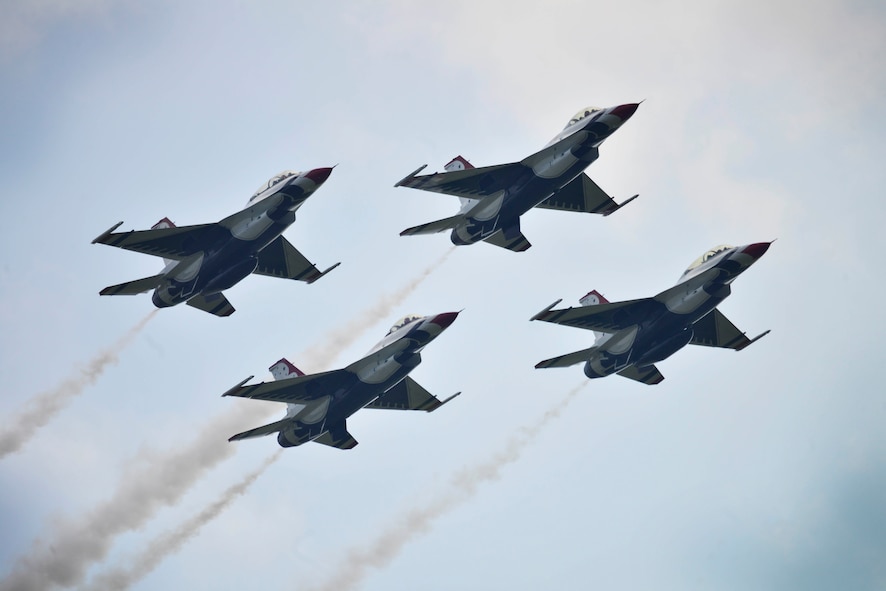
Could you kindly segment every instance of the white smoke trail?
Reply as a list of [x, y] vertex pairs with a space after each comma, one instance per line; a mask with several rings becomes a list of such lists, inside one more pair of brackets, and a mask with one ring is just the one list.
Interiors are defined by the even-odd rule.
[[116, 591], [127, 588], [140, 580], [150, 573], [168, 556], [176, 552], [204, 526], [220, 514], [239, 496], [244, 494], [248, 489], [269, 466], [278, 460], [283, 450], [279, 449], [270, 456], [256, 469], [248, 474], [239, 482], [233, 485], [223, 492], [218, 499], [190, 518], [180, 524], [175, 528], [162, 534], [156, 538], [141, 552], [130, 560], [130, 568], [116, 568], [97, 575], [83, 590], [88, 591]]
[[109, 365], [118, 362], [119, 353], [128, 346], [158, 311], [156, 308], [131, 328], [110, 347], [102, 351], [82, 368], [78, 374], [68, 378], [51, 390], [38, 394], [29, 401], [26, 408], [16, 417], [4, 420], [5, 428], [0, 435], [0, 458], [18, 450], [29, 440], [75, 397], [82, 393], [85, 388], [95, 383]]
[[511, 437], [503, 448], [483, 461], [461, 469], [452, 476], [449, 490], [430, 500], [424, 498], [421, 506], [415, 507], [397, 516], [394, 521], [373, 540], [363, 547], [351, 550], [340, 569], [331, 579], [316, 587], [309, 587], [309, 591], [343, 591], [356, 588], [365, 578], [371, 569], [380, 569], [391, 563], [408, 543], [420, 535], [429, 532], [434, 521], [473, 497], [482, 483], [498, 479], [503, 467], [518, 460], [523, 452], [552, 421], [556, 419], [586, 383], [586, 381], [572, 390], [555, 406], [544, 413], [537, 422], [521, 429]]
[[381, 319], [390, 315], [394, 307], [400, 304], [431, 274], [444, 263], [457, 247], [453, 246], [438, 259], [405, 285], [390, 294], [382, 295], [376, 303], [344, 326], [335, 330], [328, 335], [321, 344], [312, 348], [299, 362], [309, 368], [324, 367], [322, 361], [332, 356], [351, 345], [362, 333]]
[[[12, 571], [0, 584], [0, 591], [13, 590], [47, 589], [53, 586], [72, 586], [82, 583], [90, 565], [105, 558], [116, 536], [139, 527], [148, 521], [162, 506], [174, 504], [210, 469], [234, 453], [236, 446], [226, 442], [230, 435], [254, 426], [277, 410], [279, 406], [244, 400], [229, 400], [229, 409], [210, 420], [189, 443], [177, 445], [164, 452], [144, 452], [131, 463], [134, 467], [125, 474], [111, 498], [79, 520], [66, 522], [59, 526], [50, 542], [36, 541], [31, 551], [17, 561]], [[391, 308], [404, 300], [450, 255], [450, 251], [393, 294], [386, 295], [343, 328], [335, 331], [318, 346], [312, 348], [303, 355], [321, 368], [328, 366], [342, 349], [356, 341], [364, 331], [390, 312]]]

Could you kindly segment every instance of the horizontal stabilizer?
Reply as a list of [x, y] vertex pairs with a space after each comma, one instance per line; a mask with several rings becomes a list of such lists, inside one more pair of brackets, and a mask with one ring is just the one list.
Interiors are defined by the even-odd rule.
[[217, 316], [224, 317], [229, 316], [236, 311], [224, 295], [220, 293], [216, 293], [208, 296], [199, 295], [189, 299], [186, 303], [190, 306], [199, 309]]
[[264, 436], [281, 431], [289, 424], [293, 421], [290, 419], [284, 419], [240, 433], [230, 437], [228, 441], [234, 441]]
[[314, 442], [341, 449], [353, 449], [358, 443], [347, 430], [345, 421], [342, 422], [332, 426], [320, 436], [312, 441]]
[[535, 367], [539, 368], [564, 367], [568, 367], [588, 360], [595, 347], [585, 349], [581, 350], [539, 362]]
[[401, 236], [425, 234], [432, 234], [441, 232], [452, 229], [464, 220], [464, 215], [457, 215], [451, 217], [431, 222], [406, 229], [400, 233]]
[[663, 376], [654, 365], [643, 367], [645, 368], [640, 369], [632, 365], [616, 373], [621, 376], [650, 385], [659, 384], [664, 378]]
[[518, 231], [512, 238], [508, 239], [500, 229], [484, 240], [485, 242], [516, 252], [522, 252], [527, 250], [533, 245], [526, 239], [524, 235]]
[[153, 276], [144, 278], [104, 288], [100, 291], [100, 295], [134, 295], [146, 292], [154, 289], [162, 283], [164, 277], [163, 273]]

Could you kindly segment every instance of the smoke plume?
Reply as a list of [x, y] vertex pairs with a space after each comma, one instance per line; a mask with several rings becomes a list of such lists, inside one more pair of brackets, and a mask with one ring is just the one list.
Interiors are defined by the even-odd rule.
[[[0, 591], [13, 590], [47, 589], [53, 586], [72, 586], [82, 583], [90, 565], [104, 558], [117, 535], [140, 528], [161, 508], [175, 503], [210, 469], [233, 454], [237, 446], [227, 442], [228, 436], [255, 426], [278, 410], [280, 406], [241, 399], [225, 400], [228, 410], [211, 419], [190, 442], [179, 444], [163, 452], [143, 451], [133, 460], [112, 496], [81, 519], [62, 523], [49, 542], [36, 541], [31, 551], [18, 560], [7, 578], [0, 582]], [[384, 296], [341, 329], [334, 331], [318, 346], [310, 349], [300, 356], [309, 359], [313, 365], [326, 368], [333, 361], [340, 351], [353, 343], [370, 327], [390, 313], [392, 307], [402, 302], [449, 256], [451, 250], [396, 292]]]
[[97, 575], [85, 589], [89, 591], [115, 591], [129, 587], [150, 573], [167, 557], [175, 553], [204, 526], [220, 514], [239, 496], [245, 493], [248, 489], [269, 466], [278, 460], [283, 450], [279, 449], [270, 456], [255, 470], [249, 473], [239, 482], [226, 489], [219, 498], [194, 516], [156, 538], [141, 552], [131, 560], [129, 568], [116, 568]]
[[503, 467], [518, 460], [523, 452], [552, 421], [556, 419], [586, 383], [582, 383], [568, 392], [559, 403], [547, 411], [534, 424], [522, 428], [508, 440], [504, 447], [483, 461], [461, 469], [452, 476], [449, 489], [435, 498], [424, 498], [421, 506], [415, 507], [401, 514], [377, 537], [365, 546], [351, 550], [347, 555], [344, 563], [332, 578], [319, 586], [311, 588], [311, 591], [343, 591], [356, 588], [366, 577], [371, 569], [380, 569], [391, 563], [409, 542], [420, 535], [429, 532], [434, 521], [473, 497], [482, 483], [498, 479]]
[[56, 387], [35, 396], [29, 401], [26, 407], [18, 416], [4, 421], [5, 429], [0, 435], [0, 458], [18, 450], [29, 440], [75, 397], [82, 393], [85, 388], [95, 383], [109, 365], [118, 362], [119, 353], [128, 346], [159, 310], [154, 309], [110, 347], [102, 351], [82, 368], [78, 374], [68, 378]]
[[444, 263], [457, 247], [453, 246], [438, 259], [401, 288], [394, 292], [382, 295], [374, 304], [347, 324], [331, 332], [318, 346], [314, 347], [304, 355], [300, 362], [304, 362], [304, 367], [310, 368], [325, 367], [324, 361], [351, 345], [362, 333], [380, 320], [390, 315], [394, 307], [400, 304], [431, 274]]

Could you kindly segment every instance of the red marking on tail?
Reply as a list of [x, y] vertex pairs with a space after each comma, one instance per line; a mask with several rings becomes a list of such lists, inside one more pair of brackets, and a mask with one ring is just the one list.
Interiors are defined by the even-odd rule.
[[150, 228], [152, 229], [171, 228], [175, 228], [176, 226], [168, 217], [164, 217], [153, 226]]
[[445, 165], [444, 169], [448, 171], [455, 170], [463, 170], [476, 168], [472, 164], [460, 155], [458, 155]]

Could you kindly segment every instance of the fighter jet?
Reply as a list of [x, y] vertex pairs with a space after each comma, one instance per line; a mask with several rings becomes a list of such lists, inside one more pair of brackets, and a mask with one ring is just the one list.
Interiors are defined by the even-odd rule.
[[232, 436], [229, 442], [276, 433], [279, 446], [294, 447], [311, 441], [342, 449], [351, 449], [358, 443], [346, 429], [346, 419], [362, 408], [434, 411], [460, 394], [456, 393], [442, 402], [407, 375], [421, 363], [421, 350], [455, 321], [458, 311], [423, 317], [410, 314], [394, 324], [383, 339], [363, 358], [342, 369], [307, 376], [284, 358], [269, 368], [276, 381], [243, 386], [253, 375], [221, 395], [287, 403], [287, 410], [284, 419]]
[[631, 117], [639, 104], [624, 104], [604, 109], [587, 107], [571, 118], [565, 128], [542, 149], [519, 162], [476, 168], [459, 155], [445, 166], [446, 172], [415, 176], [428, 165], [420, 167], [395, 185], [458, 196], [461, 202], [460, 211], [454, 216], [406, 229], [400, 235], [433, 234], [451, 229], [451, 242], [456, 245], [466, 245], [484, 241], [514, 251], [526, 251], [531, 245], [520, 230], [520, 216], [534, 207], [609, 215], [635, 199], [637, 194], [619, 205], [582, 171], [597, 158], [599, 145]]
[[321, 272], [281, 235], [295, 220], [295, 211], [329, 178], [332, 168], [317, 168], [304, 173], [284, 171], [262, 184], [249, 200], [245, 209], [216, 223], [177, 227], [166, 217], [149, 230], [113, 233], [123, 222], [119, 222], [92, 241], [164, 258], [165, 268], [157, 275], [104, 288], [99, 295], [133, 295], [153, 290], [153, 303], [158, 309], [183, 303], [218, 316], [229, 316], [236, 310], [221, 293], [252, 273], [312, 283], [339, 265], [338, 263]]
[[614, 373], [648, 384], [656, 384], [665, 379], [654, 364], [667, 358], [686, 345], [691, 344], [742, 350], [771, 331], [766, 331], [751, 339], [741, 332], [716, 308], [731, 292], [731, 283], [766, 252], [771, 243], [763, 242], [736, 247], [718, 246], [695, 260], [683, 274], [675, 286], [651, 298], [609, 303], [596, 289], [580, 299], [583, 307], [552, 310], [562, 300], [558, 300], [534, 316], [529, 320], [538, 320], [593, 330], [596, 337], [595, 346], [540, 362], [535, 368], [566, 367], [585, 362], [584, 373], [588, 378], [600, 378]]

